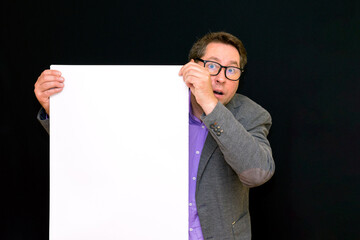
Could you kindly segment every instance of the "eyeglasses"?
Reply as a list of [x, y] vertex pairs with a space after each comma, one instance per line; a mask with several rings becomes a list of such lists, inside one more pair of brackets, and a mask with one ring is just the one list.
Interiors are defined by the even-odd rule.
[[204, 60], [199, 58], [197, 58], [195, 59], [204, 63], [204, 67], [208, 70], [211, 76], [215, 76], [219, 74], [222, 68], [226, 69], [225, 70], [225, 77], [230, 80], [232, 81], [236, 81], [240, 79], [241, 73], [245, 71], [241, 68], [230, 66], [223, 66], [217, 62]]

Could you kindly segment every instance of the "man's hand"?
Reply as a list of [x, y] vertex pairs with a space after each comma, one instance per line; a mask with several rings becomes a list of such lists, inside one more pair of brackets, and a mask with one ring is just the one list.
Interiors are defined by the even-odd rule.
[[210, 75], [208, 71], [202, 66], [194, 62], [194, 60], [192, 60], [182, 67], [179, 73], [179, 76], [183, 76], [183, 79], [185, 83], [190, 89], [192, 93], [195, 97], [197, 102], [203, 110], [205, 114], [210, 114], [215, 107], [218, 101], [213, 92], [212, 83]]
[[64, 79], [65, 78], [61, 77], [61, 72], [60, 72], [56, 70], [46, 70], [42, 72], [34, 86], [34, 90], [36, 97], [48, 115], [50, 115], [49, 110], [49, 97], [57, 93], [62, 91], [64, 86]]

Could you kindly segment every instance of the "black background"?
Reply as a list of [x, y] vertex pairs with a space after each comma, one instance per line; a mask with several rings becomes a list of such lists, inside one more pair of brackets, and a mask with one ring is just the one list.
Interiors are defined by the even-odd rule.
[[[273, 126], [269, 136], [276, 164], [276, 174], [267, 184], [251, 190], [250, 201], [253, 239], [360, 239], [359, 228], [359, 174], [360, 147], [358, 138], [360, 131], [359, 65], [360, 49], [360, 1], [230, 1], [226, 0], [190, 1], [125, 1], [42, 1], [38, 0], [30, 1], [7, 0], [1, 2], [1, 103], [2, 113], [0, 129], [1, 137], [1, 196], [3, 203], [1, 209], [1, 219], [5, 221], [1, 226], [0, 239], [48, 239], [49, 158], [48, 135], [35, 118], [40, 106], [33, 93], [34, 84], [41, 72], [52, 64], [185, 64], [189, 50], [195, 40], [210, 31], [227, 31], [239, 37], [243, 42], [248, 52], [248, 64], [240, 92], [250, 97], [269, 111], [273, 118]], [[166, 89], [159, 88], [159, 94]]]

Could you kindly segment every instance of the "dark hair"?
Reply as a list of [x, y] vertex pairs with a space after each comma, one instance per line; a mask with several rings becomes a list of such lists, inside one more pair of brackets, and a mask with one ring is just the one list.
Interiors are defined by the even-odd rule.
[[246, 50], [243, 44], [240, 39], [239, 39], [233, 35], [225, 32], [215, 32], [213, 33], [209, 33], [205, 35], [200, 39], [195, 42], [190, 51], [188, 56], [189, 60], [194, 59], [200, 58], [204, 56], [205, 54], [206, 48], [209, 43], [216, 42], [227, 44], [234, 46], [238, 51], [240, 56], [240, 68], [244, 68], [247, 62], [247, 55]]

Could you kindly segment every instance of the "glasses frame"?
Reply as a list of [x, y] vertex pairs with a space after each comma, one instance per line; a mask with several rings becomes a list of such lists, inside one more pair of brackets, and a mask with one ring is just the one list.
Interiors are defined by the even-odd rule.
[[[231, 81], [238, 81], [240, 79], [241, 75], [244, 71], [244, 69], [242, 68], [240, 68], [232, 66], [223, 66], [217, 62], [213, 61], [204, 60], [200, 58], [196, 58], [197, 61], [200, 61], [204, 63], [204, 68], [208, 62], [218, 64], [220, 67], [217, 73], [215, 74], [209, 74], [212, 76], [217, 76], [221, 71], [223, 67], [225, 70], [225, 72], [224, 73], [226, 78]], [[240, 70], [240, 76], [239, 78], [235, 80], [231, 79], [228, 78], [226, 72], [227, 72], [227, 68], [235, 68]]]

